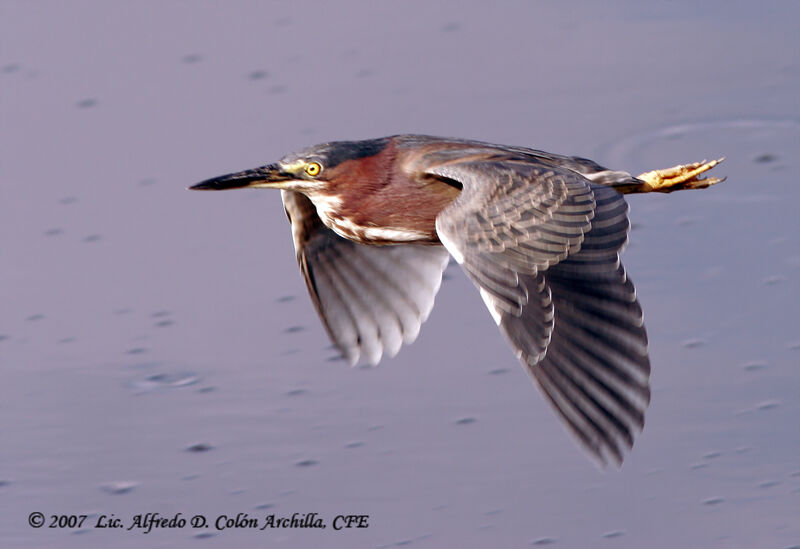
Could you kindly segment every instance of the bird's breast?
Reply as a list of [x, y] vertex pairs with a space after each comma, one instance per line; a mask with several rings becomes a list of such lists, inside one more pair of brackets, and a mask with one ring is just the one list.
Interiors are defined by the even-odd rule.
[[344, 238], [365, 244], [435, 243], [439, 241], [433, 228], [419, 228], [395, 222], [386, 217], [367, 216], [364, 211], [348, 209], [342, 199], [337, 196], [322, 194], [309, 197], [314, 205], [323, 224]]

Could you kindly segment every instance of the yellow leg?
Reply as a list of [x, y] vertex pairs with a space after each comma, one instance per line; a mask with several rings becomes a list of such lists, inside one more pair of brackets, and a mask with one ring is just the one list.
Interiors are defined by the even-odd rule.
[[697, 162], [685, 165], [680, 165], [670, 168], [646, 172], [636, 177], [644, 184], [626, 186], [618, 191], [623, 193], [670, 192], [679, 190], [698, 189], [705, 188], [725, 180], [725, 178], [702, 178], [698, 176], [711, 169], [723, 161], [724, 157], [717, 160]]

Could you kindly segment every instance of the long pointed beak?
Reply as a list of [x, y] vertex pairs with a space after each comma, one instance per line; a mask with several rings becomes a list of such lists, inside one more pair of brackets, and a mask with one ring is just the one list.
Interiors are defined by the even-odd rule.
[[188, 188], [191, 190], [224, 190], [253, 187], [264, 188], [282, 188], [286, 182], [294, 179], [292, 175], [282, 172], [275, 163], [258, 168], [229, 174], [209, 179]]

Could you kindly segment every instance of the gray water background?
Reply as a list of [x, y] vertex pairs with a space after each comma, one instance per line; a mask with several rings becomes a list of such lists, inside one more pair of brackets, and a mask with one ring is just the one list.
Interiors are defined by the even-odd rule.
[[[0, 10], [0, 547], [250, 547], [446, 547], [781, 548], [800, 546], [800, 192], [797, 179], [800, 145], [800, 5], [794, 2], [236, 2], [2, 1]], [[653, 397], [644, 431], [621, 470], [599, 471], [574, 444], [517, 363], [470, 283], [452, 266], [418, 342], [375, 369], [351, 369], [335, 359], [298, 274], [285, 216], [276, 192], [189, 193], [184, 187], [208, 177], [273, 161], [292, 149], [328, 140], [365, 138], [405, 132], [458, 136], [587, 156], [614, 168], [637, 172], [726, 155], [717, 172], [730, 180], [708, 191], [630, 197], [633, 232], [623, 260], [640, 293], [651, 343]], [[369, 528], [360, 530], [154, 531], [32, 529], [26, 519], [31, 514], [114, 514], [125, 521], [146, 512], [263, 517], [271, 513], [370, 514]]]

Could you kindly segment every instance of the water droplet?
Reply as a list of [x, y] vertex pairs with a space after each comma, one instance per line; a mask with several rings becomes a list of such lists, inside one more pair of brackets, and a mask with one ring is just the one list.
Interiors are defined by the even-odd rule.
[[98, 234], [91, 234], [85, 237], [84, 237], [83, 241], [89, 243], [100, 241], [102, 238], [102, 236]]
[[299, 396], [307, 393], [307, 390], [303, 389], [294, 389], [289, 391], [285, 394], [288, 396]]
[[195, 533], [193, 537], [197, 539], [206, 539], [211, 538], [216, 536], [218, 534], [215, 532], [210, 532], [206, 531], [208, 532], [201, 532], [196, 534]]
[[776, 408], [780, 406], [780, 403], [777, 401], [766, 401], [757, 405], [757, 409], [761, 411], [770, 410]]
[[776, 486], [780, 484], [780, 481], [774, 480], [767, 480], [759, 483], [758, 486], [760, 488], [768, 488]]
[[93, 107], [97, 105], [97, 100], [93, 98], [85, 98], [83, 99], [78, 101], [76, 104], [77, 107], [82, 109], [89, 108]]
[[317, 460], [309, 459], [305, 459], [307, 460], [302, 460], [295, 462], [295, 466], [300, 467], [304, 467], [302, 468], [315, 466], [319, 463]]
[[[142, 379], [137, 379], [128, 384], [139, 393], [145, 393], [154, 391], [171, 389], [189, 386], [199, 383], [200, 377], [195, 374], [187, 372], [173, 373], [166, 373], [162, 372], [148, 375]], [[156, 362], [156, 364], [147, 364], [148, 367], [159, 366]]]
[[272, 503], [262, 503], [254, 506], [255, 509], [260, 510], [264, 510], [273, 508], [276, 506]]
[[33, 322], [41, 320], [45, 318], [45, 315], [39, 313], [28, 316], [25, 320], [31, 322]]
[[301, 332], [305, 330], [305, 327], [301, 326], [290, 326], [292, 327], [287, 327], [284, 331], [284, 333], [296, 333]]
[[459, 419], [454, 422], [457, 425], [466, 425], [474, 423], [478, 420], [472, 417], [465, 417], [460, 419]]
[[460, 30], [460, 24], [455, 22], [449, 22], [442, 26], [441, 30], [443, 31], [441, 32], [454, 32]]
[[360, 447], [364, 446], [364, 442], [360, 441], [352, 441], [344, 445], [344, 448], [351, 449]]
[[752, 361], [744, 364], [742, 367], [745, 371], [756, 371], [761, 370], [766, 368], [767, 366], [766, 362], [760, 361]]
[[296, 299], [296, 296], [292, 295], [287, 295], [285, 296], [280, 297], [275, 301], [280, 303], [284, 303], [292, 301]]
[[182, 62], [188, 64], [192, 64], [200, 62], [203, 59], [201, 55], [197, 54], [189, 54], [187, 55], [186, 55], [182, 58]]
[[773, 286], [784, 282], [788, 279], [784, 276], [780, 275], [773, 275], [767, 277], [762, 280], [763, 284], [769, 286]]
[[268, 77], [268, 72], [263, 70], [256, 70], [249, 73], [248, 78], [251, 80], [260, 80], [264, 79]]
[[196, 443], [186, 448], [185, 451], [195, 453], [201, 453], [210, 451], [215, 448], [211, 444], [203, 442], [199, 443]]
[[63, 230], [60, 228], [53, 228], [49, 229], [44, 232], [45, 236], [55, 236], [63, 234]]
[[777, 156], [773, 154], [769, 153], [765, 153], [759, 155], [754, 158], [754, 162], [759, 163], [768, 163], [773, 162], [777, 160]]
[[126, 351], [125, 354], [131, 355], [135, 355], [142, 354], [147, 352], [147, 349], [142, 347], [138, 347], [136, 348], [132, 348]]
[[491, 370], [487, 373], [490, 375], [501, 375], [506, 373], [510, 371], [508, 368], [496, 368]]
[[160, 374], [160, 381], [167, 384], [171, 387], [181, 387], [195, 384], [195, 383], [199, 382], [200, 378], [193, 374], [184, 373], [182, 374], [174, 374], [172, 375]]
[[718, 451], [712, 451], [702, 455], [703, 459], [713, 459], [721, 457], [723, 455], [722, 452]]
[[689, 349], [701, 347], [705, 344], [704, 340], [696, 338], [691, 338], [693, 339], [688, 339], [681, 343], [683, 347]]
[[626, 531], [620, 530], [615, 530], [602, 534], [602, 537], [605, 538], [610, 539], [620, 537], [624, 535]]
[[126, 494], [134, 490], [139, 484], [138, 482], [128, 481], [114, 481], [100, 486], [101, 490], [109, 494], [115, 495], [119, 495]]
[[721, 503], [724, 502], [724, 498], [720, 497], [712, 497], [702, 501], [703, 505], [716, 505]]
[[63, 198], [58, 201], [59, 204], [64, 205], [68, 205], [77, 202], [77, 197], [73, 196], [69, 196]]
[[13, 73], [19, 71], [20, 67], [20, 65], [16, 63], [13, 63], [5, 65], [1, 68], [3, 73], [9, 73], [7, 74]]
[[531, 545], [541, 546], [550, 545], [556, 543], [557, 539], [550, 537], [541, 537], [531, 541]]

